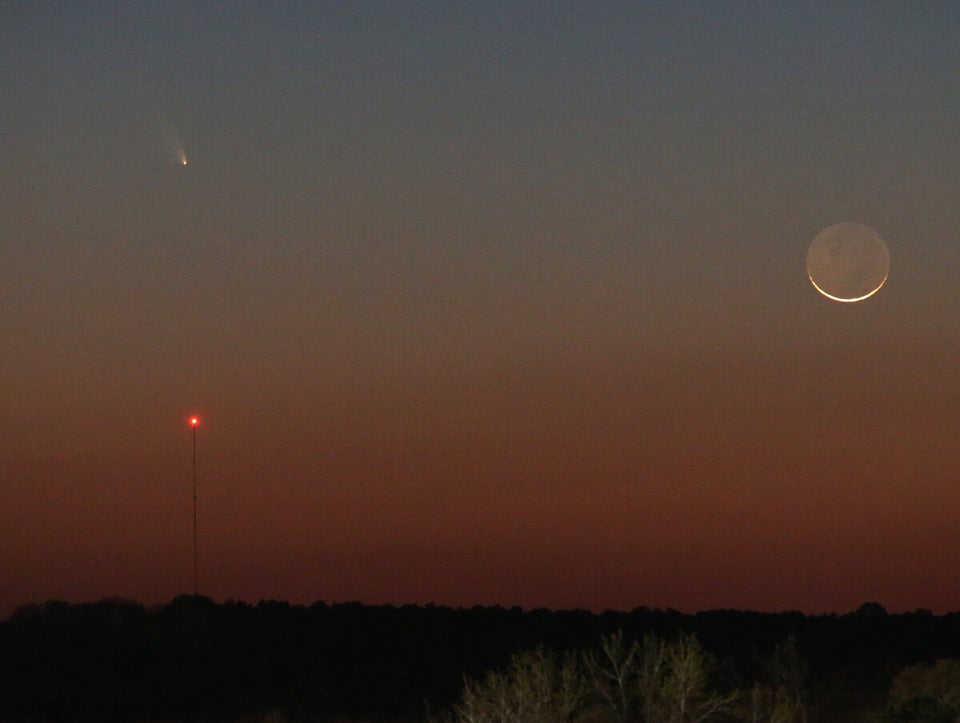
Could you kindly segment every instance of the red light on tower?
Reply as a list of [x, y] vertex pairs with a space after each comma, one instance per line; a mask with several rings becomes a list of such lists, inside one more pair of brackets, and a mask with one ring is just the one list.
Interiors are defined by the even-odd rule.
[[192, 416], [189, 420], [191, 427], [197, 427], [199, 423], [199, 418], [196, 416]]

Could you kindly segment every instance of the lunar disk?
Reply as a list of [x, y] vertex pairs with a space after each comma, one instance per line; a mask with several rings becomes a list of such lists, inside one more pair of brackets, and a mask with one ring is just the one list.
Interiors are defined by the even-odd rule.
[[839, 223], [826, 228], [813, 239], [809, 247], [807, 257], [807, 273], [812, 284], [819, 292], [831, 300], [848, 303], [861, 301], [873, 295], [884, 285], [889, 273], [890, 259], [887, 245], [877, 233], [868, 227], [855, 223]]

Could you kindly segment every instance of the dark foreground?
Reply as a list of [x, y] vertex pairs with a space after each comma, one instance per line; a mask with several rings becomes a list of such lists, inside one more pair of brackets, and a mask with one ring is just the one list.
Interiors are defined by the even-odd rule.
[[717, 663], [714, 674], [721, 689], [746, 690], [764, 675], [764, 661], [788, 639], [796, 642], [808, 721], [874, 720], [884, 711], [892, 681], [907, 665], [960, 657], [960, 614], [887, 614], [881, 606], [869, 602], [851, 614], [822, 616], [716, 611], [692, 615], [642, 608], [627, 612], [552, 611], [494, 607], [459, 609], [435, 606], [369, 606], [353, 603], [302, 607], [279, 602], [217, 604], [204, 597], [184, 596], [157, 610], [121, 600], [82, 605], [53, 602], [23, 607], [0, 625], [0, 721], [255, 721], [417, 721], [443, 718], [460, 697], [465, 677], [478, 680], [487, 671], [504, 668], [513, 654], [540, 646], [561, 652], [594, 650], [603, 636], [622, 631], [625, 638], [640, 640], [650, 634], [669, 639], [691, 632]]

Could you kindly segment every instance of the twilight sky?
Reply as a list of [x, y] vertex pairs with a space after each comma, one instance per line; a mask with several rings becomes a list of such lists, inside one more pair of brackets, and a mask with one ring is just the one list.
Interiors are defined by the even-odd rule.
[[[960, 139], [960, 5], [952, 3], [794, 3], [160, 2], [0, 3], [0, 616], [22, 603], [57, 598], [80, 602], [118, 595], [154, 604], [192, 590], [191, 413], [198, 412], [200, 591], [216, 599], [573, 607], [848, 611], [871, 599], [893, 610], [960, 610]], [[806, 246], [821, 229], [844, 220], [870, 225], [891, 247], [891, 276], [882, 291], [860, 304], [837, 304], [820, 296], [805, 277]]]

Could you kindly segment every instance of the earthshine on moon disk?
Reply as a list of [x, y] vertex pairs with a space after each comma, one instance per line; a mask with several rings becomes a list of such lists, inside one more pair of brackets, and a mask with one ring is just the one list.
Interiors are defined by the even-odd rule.
[[877, 233], [868, 227], [857, 223], [839, 223], [826, 228], [813, 239], [809, 247], [806, 261], [808, 277], [815, 288], [824, 296], [835, 301], [849, 303], [865, 300], [877, 292], [885, 283], [889, 273], [890, 259], [887, 245]]

